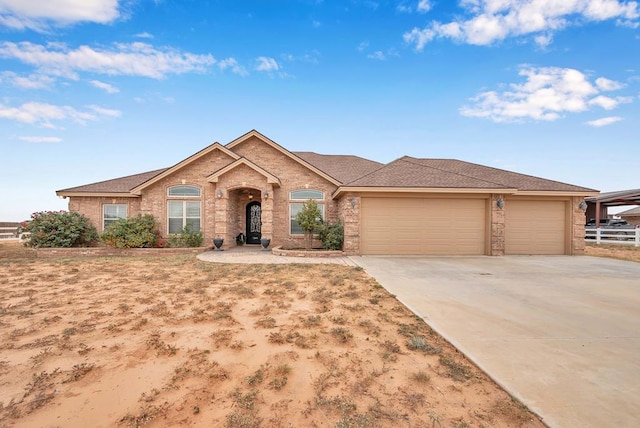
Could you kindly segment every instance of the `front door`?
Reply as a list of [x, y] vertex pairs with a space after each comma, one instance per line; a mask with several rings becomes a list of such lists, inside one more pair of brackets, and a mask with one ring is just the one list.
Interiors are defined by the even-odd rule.
[[246, 210], [246, 228], [247, 244], [260, 244], [261, 234], [261, 203], [256, 201], [255, 201], [248, 204]]

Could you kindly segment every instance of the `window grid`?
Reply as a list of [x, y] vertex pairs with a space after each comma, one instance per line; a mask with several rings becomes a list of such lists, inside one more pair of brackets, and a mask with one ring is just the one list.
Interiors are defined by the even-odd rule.
[[103, 204], [103, 231], [105, 230], [116, 221], [123, 218], [127, 218], [127, 204]]
[[289, 231], [290, 235], [303, 235], [304, 233], [295, 218], [297, 213], [301, 211], [304, 203], [311, 199], [312, 199], [316, 202], [321, 213], [322, 220], [324, 221], [325, 215], [324, 192], [312, 189], [304, 189], [300, 190], [295, 190], [290, 192], [290, 202], [289, 206], [290, 216], [290, 224]]

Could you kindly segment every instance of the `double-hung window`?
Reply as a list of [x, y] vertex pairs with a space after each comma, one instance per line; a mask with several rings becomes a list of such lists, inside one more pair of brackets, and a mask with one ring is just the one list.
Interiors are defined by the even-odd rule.
[[119, 219], [127, 218], [127, 204], [103, 204], [103, 231], [105, 230], [115, 222]]
[[192, 231], [199, 231], [201, 227], [201, 202], [200, 200], [201, 192], [199, 188], [194, 186], [181, 185], [168, 188], [167, 214], [168, 218], [168, 234], [174, 234], [179, 233], [188, 225]]
[[321, 213], [321, 216], [324, 221], [325, 217], [325, 212], [324, 193], [317, 190], [306, 189], [302, 190], [290, 191], [290, 235], [303, 235], [304, 232], [296, 220], [296, 216], [302, 209], [304, 203], [311, 199], [312, 199], [316, 202]]

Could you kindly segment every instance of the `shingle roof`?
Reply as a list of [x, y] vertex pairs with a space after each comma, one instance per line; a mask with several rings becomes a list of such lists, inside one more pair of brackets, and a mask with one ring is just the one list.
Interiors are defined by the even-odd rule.
[[521, 191], [549, 191], [594, 192], [595, 190], [509, 171], [452, 159], [424, 159], [405, 156], [390, 163], [369, 174], [348, 183], [348, 187], [395, 187], [438, 188], [470, 188], [517, 189]]
[[168, 168], [161, 169], [133, 175], [118, 178], [94, 183], [60, 190], [57, 192], [74, 193], [126, 193], [137, 186], [143, 183], [168, 169]]
[[621, 216], [640, 216], [640, 207], [636, 207], [619, 213], [616, 215]]
[[312, 152], [291, 152], [295, 155], [341, 182], [346, 183], [354, 180], [362, 176], [370, 173], [383, 166], [381, 163], [356, 156], [350, 155], [329, 155], [319, 154]]

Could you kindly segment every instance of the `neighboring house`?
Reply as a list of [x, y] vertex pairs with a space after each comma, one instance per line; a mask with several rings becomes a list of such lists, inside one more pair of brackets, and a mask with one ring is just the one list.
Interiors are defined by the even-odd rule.
[[636, 207], [619, 213], [617, 215], [621, 218], [625, 220], [630, 224], [635, 225], [640, 225], [640, 207]]
[[214, 237], [223, 237], [226, 247], [235, 245], [235, 237], [240, 233], [246, 234], [248, 243], [259, 243], [261, 237], [270, 237], [273, 246], [302, 247], [304, 236], [294, 217], [308, 198], [316, 199], [326, 221], [343, 221], [345, 234], [344, 250], [349, 254], [425, 254], [444, 255], [579, 254], [583, 253], [585, 215], [580, 206], [585, 197], [598, 194], [595, 190], [479, 165], [456, 160], [403, 157], [385, 165], [355, 156], [317, 154], [310, 152], [291, 152], [254, 130], [225, 145], [215, 143], [169, 168], [57, 191], [58, 196], [69, 198], [69, 210], [80, 212], [90, 218], [100, 232], [116, 219], [151, 213], [159, 222], [162, 236], [179, 232], [188, 223], [201, 230], [208, 245]]

